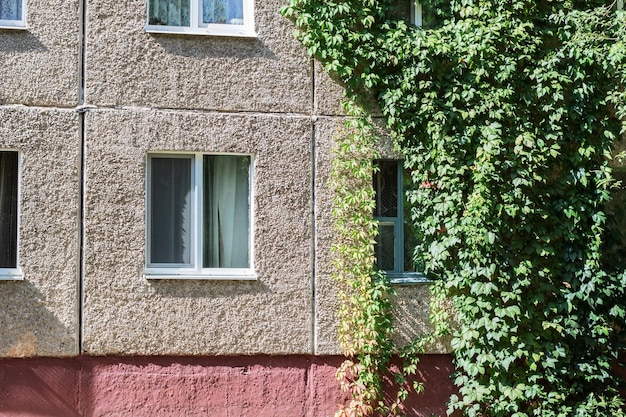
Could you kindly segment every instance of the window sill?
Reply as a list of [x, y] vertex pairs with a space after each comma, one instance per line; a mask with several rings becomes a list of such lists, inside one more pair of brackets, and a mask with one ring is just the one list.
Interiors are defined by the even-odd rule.
[[4, 29], [13, 30], [23, 30], [25, 31], [29, 29], [26, 25], [22, 23], [16, 24], [4, 22], [3, 22], [1, 23], [0, 24], [0, 30], [6, 30]]
[[387, 276], [389, 279], [391, 284], [396, 285], [404, 285], [427, 284], [432, 284], [433, 280], [418, 272], [406, 272], [402, 273], [394, 272], [387, 272]]
[[155, 271], [155, 269], [145, 270], [143, 276], [145, 280], [228, 280], [256, 280], [257, 276], [253, 270], [223, 268], [225, 269], [216, 269], [206, 272], [199, 271], [193, 272], [181, 271], [181, 272], [162, 270]]
[[0, 281], [21, 281], [25, 278], [23, 278], [23, 274], [20, 268], [0, 268]]
[[236, 27], [212, 28], [200, 28], [180, 27], [156, 25], [146, 25], [145, 30], [147, 33], [162, 34], [191, 35], [214, 36], [233, 37], [254, 38], [258, 37], [257, 33], [249, 28], [243, 27], [242, 26]]

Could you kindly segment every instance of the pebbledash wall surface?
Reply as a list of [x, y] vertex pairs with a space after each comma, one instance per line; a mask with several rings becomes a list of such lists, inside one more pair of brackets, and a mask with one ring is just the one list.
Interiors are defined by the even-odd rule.
[[[146, 31], [146, 0], [24, 0], [25, 24], [0, 29], [0, 151], [16, 151], [19, 157], [17, 268], [4, 269], [0, 290], [0, 416], [330, 416], [346, 399], [333, 375], [341, 360], [336, 331], [335, 283], [330, 279], [333, 233], [330, 212], [332, 194], [327, 185], [332, 158], [333, 137], [344, 122], [340, 104], [342, 92], [292, 37], [293, 26], [279, 14], [281, 0], [255, 0], [253, 33], [237, 36]], [[193, 164], [210, 154], [246, 155], [250, 162], [249, 268], [233, 278], [171, 269], [149, 271], [149, 164], [154, 155], [185, 158]], [[427, 380], [427, 393], [407, 406], [409, 415], [443, 414], [450, 390], [450, 360], [439, 347], [423, 359], [420, 377]], [[426, 325], [427, 288], [424, 284], [398, 287], [397, 315], [400, 340], [423, 331]]]

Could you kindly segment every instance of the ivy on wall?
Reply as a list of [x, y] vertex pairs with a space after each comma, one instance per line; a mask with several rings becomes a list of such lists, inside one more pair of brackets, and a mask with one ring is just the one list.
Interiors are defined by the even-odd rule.
[[[406, 193], [419, 241], [413, 259], [435, 280], [434, 292], [453, 302], [459, 326], [453, 333], [452, 346], [457, 370], [453, 379], [460, 393], [449, 401], [449, 413], [458, 410], [469, 416], [624, 416], [624, 402], [618, 393], [619, 381], [611, 371], [624, 347], [626, 280], [623, 262], [602, 258], [608, 250], [606, 205], [615, 184], [609, 162], [615, 141], [624, 135], [626, 115], [626, 14], [609, 1], [449, 0], [423, 0], [424, 10], [431, 10], [429, 28], [419, 28], [397, 17], [397, 0], [290, 0], [282, 13], [295, 21], [297, 39], [345, 85], [348, 98], [367, 108], [373, 97], [404, 157], [405, 170], [411, 174]], [[359, 261], [370, 268], [344, 280], [352, 289], [343, 293], [344, 309], [341, 334], [359, 333], [360, 340], [343, 339], [359, 360], [353, 365], [352, 392], [357, 393], [351, 413], [396, 412], [398, 407], [381, 405], [380, 376], [392, 351], [387, 282], [373, 270], [372, 239], [376, 232], [371, 220], [372, 190], [365, 185], [372, 153], [338, 153], [345, 173], [357, 173], [364, 194], [340, 200], [353, 206], [354, 223], [369, 219], [362, 236], [341, 244], [362, 246]], [[359, 140], [340, 144], [374, 149], [367, 123], [361, 122]], [[354, 322], [344, 321], [359, 308], [365, 312]], [[346, 210], [338, 210], [337, 219], [345, 218]], [[440, 326], [445, 316], [437, 315]]]
[[[372, 162], [378, 157], [376, 129], [370, 117], [358, 106], [347, 101], [345, 109], [351, 116], [344, 132], [336, 138], [331, 183], [335, 193], [333, 213], [337, 235], [337, 241], [332, 248], [337, 255], [335, 259], [334, 278], [339, 284], [339, 338], [345, 354], [353, 359], [346, 360], [339, 369], [337, 375], [343, 389], [352, 395], [353, 401], [337, 413], [337, 417], [364, 416], [377, 412], [381, 414], [396, 414], [401, 410], [400, 405], [406, 398], [410, 391], [421, 392], [424, 386], [418, 382], [411, 384], [411, 376], [416, 373], [419, 353], [423, 353], [425, 344], [432, 341], [432, 335], [426, 335], [397, 351], [392, 340], [393, 326], [392, 297], [396, 294], [386, 275], [375, 269], [374, 244], [378, 226], [372, 215], [375, 206], [372, 175], [376, 168]], [[392, 357], [397, 352], [402, 360], [400, 368], [392, 371], [390, 366]], [[395, 394], [391, 394], [391, 385], [395, 386]]]

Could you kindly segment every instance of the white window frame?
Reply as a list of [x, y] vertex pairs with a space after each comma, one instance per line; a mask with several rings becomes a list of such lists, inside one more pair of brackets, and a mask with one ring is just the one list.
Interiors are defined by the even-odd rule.
[[[229, 153], [167, 152], [152, 152], [147, 155], [146, 162], [145, 188], [146, 204], [146, 215], [145, 220], [146, 230], [145, 237], [146, 245], [144, 279], [184, 279], [217, 280], [256, 280], [257, 276], [254, 270], [253, 229], [254, 208], [253, 203], [253, 192], [254, 156], [250, 154]], [[248, 206], [249, 224], [248, 239], [249, 249], [249, 268], [202, 268], [202, 235], [201, 230], [203, 222], [202, 201], [202, 192], [203, 188], [202, 179], [202, 158], [206, 155], [221, 155], [244, 156], [250, 157]], [[149, 220], [150, 210], [151, 161], [152, 157], [187, 158], [192, 159], [191, 197], [192, 210], [191, 215], [191, 241], [193, 247], [191, 251], [191, 262], [187, 265], [150, 263], [150, 224]]]
[[0, 268], [0, 280], [4, 281], [17, 280], [23, 280], [23, 273], [20, 267], [20, 222], [21, 214], [20, 216], [21, 186], [22, 156], [20, 151], [16, 149], [0, 149], [0, 151], [16, 152], [18, 161], [17, 168], [17, 227], [16, 250], [16, 268]]
[[202, 17], [201, 8], [202, 0], [190, 0], [190, 26], [181, 26], [151, 25], [149, 22], [149, 5], [151, 0], [146, 0], [146, 24], [145, 28], [146, 32], [151, 33], [185, 34], [194, 35], [226, 36], [235, 37], [258, 37], [255, 31], [254, 18], [254, 0], [242, 0], [243, 4], [243, 19], [244, 21], [242, 25], [226, 24], [205, 24], [201, 22]]
[[[407, 284], [430, 283], [431, 281], [426, 276], [419, 272], [407, 271], [404, 270], [404, 251], [405, 247], [404, 230], [404, 200], [403, 177], [403, 162], [400, 160], [394, 160], [397, 164], [396, 176], [398, 193], [396, 202], [397, 206], [396, 213], [397, 217], [381, 217], [375, 216], [374, 219], [381, 225], [394, 225], [394, 269], [384, 271], [393, 284]], [[379, 162], [385, 160], [376, 160], [375, 163]]]
[[415, 25], [421, 28], [423, 23], [422, 18], [422, 6], [420, 2], [419, 1], [411, 0], [410, 5], [411, 3], [411, 8], [410, 12], [411, 14], [411, 22]]
[[14, 29], [23, 30], [27, 29], [26, 19], [27, 13], [27, 0], [19, 0], [22, 4], [22, 20], [6, 20], [0, 19], [0, 29]]

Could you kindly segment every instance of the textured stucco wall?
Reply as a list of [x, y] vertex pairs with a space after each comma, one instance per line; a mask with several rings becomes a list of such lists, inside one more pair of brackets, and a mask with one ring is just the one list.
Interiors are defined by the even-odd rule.
[[281, 113], [310, 111], [311, 105], [310, 61], [299, 44], [292, 36], [293, 26], [278, 13], [283, 4], [281, 0], [255, 1], [255, 24], [258, 38], [241, 38], [192, 35], [145, 33], [146, 0], [89, 0], [87, 12], [87, 51], [88, 63], [87, 67], [88, 101], [99, 106], [129, 105], [168, 108], [271, 112]]
[[[244, 115], [127, 109], [91, 111], [87, 115], [87, 136], [86, 165], [84, 348], [88, 354], [200, 354], [311, 353], [312, 302], [311, 293], [311, 186], [310, 119], [296, 116]], [[142, 278], [145, 255], [145, 155], [152, 151], [238, 152], [254, 154], [254, 250], [256, 281], [207, 281], [182, 280], [148, 281]]]
[[[64, 109], [75, 107], [79, 99], [80, 14], [78, 1], [29, 1], [28, 31], [0, 30], [0, 53], [4, 59], [0, 74], [0, 145], [24, 151], [20, 255], [25, 281], [0, 283], [5, 289], [0, 296], [9, 306], [0, 315], [10, 330], [0, 336], [0, 356], [68, 355], [75, 354], [173, 355], [337, 353], [335, 282], [330, 279], [333, 232], [330, 211], [333, 194], [327, 185], [334, 136], [344, 120], [341, 111], [342, 89], [317, 64], [313, 64], [292, 35], [293, 25], [279, 15], [281, 0], [256, 0], [255, 6], [256, 39], [206, 36], [151, 34], [144, 32], [146, 1], [89, 0], [86, 5], [85, 115]], [[145, 264], [145, 166], [147, 153], [157, 151], [254, 153], [254, 252], [256, 281], [145, 280], [142, 275]], [[423, 329], [426, 317], [426, 286], [399, 289], [400, 338], [407, 338]], [[80, 236], [80, 178], [81, 128], [85, 145], [84, 230]], [[79, 277], [80, 238], [83, 242], [83, 278]]]
[[27, 30], [0, 29], [0, 104], [20, 104], [46, 106], [72, 107], [78, 104], [79, 48], [79, 0], [28, 0]]
[[[279, 14], [281, 0], [255, 1], [255, 23], [258, 39], [145, 33], [146, 2], [142, 0], [127, 1], [99, 0], [87, 3], [86, 102], [99, 108], [87, 114], [85, 266], [84, 325], [84, 352], [92, 354], [199, 354], [306, 353], [312, 351], [312, 301], [311, 142], [312, 73], [310, 60], [292, 35], [293, 26]], [[145, 155], [152, 151], [240, 152], [254, 154], [254, 256], [257, 281], [194, 281], [186, 280], [146, 281], [141, 277], [145, 261]]]
[[80, 147], [78, 132], [78, 115], [73, 111], [23, 107], [19, 106], [0, 106], [0, 149], [19, 150], [21, 155], [19, 217], [19, 265], [23, 273], [23, 281], [0, 281], [0, 356], [16, 357], [31, 356], [63, 356], [77, 354], [78, 262], [79, 189]]

